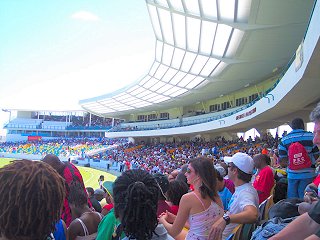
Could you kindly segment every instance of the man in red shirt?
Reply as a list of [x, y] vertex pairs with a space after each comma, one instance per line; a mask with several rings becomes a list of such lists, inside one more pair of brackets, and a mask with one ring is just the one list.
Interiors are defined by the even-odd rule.
[[267, 148], [268, 146], [269, 145], [265, 144], [264, 143], [263, 148], [261, 152], [263, 154], [268, 155], [269, 152]]
[[[42, 161], [50, 165], [65, 179], [66, 187], [66, 196], [65, 196], [63, 208], [61, 217], [64, 221], [66, 223], [67, 227], [69, 226], [72, 220], [71, 211], [68, 199], [70, 186], [73, 181], [77, 181], [80, 182], [83, 187], [83, 190], [87, 196], [87, 194], [80, 171], [72, 164], [68, 162], [63, 162], [56, 156], [52, 154], [49, 154], [44, 157]], [[92, 206], [90, 201], [88, 198], [88, 204], [90, 208]]]
[[267, 163], [271, 161], [268, 155], [263, 154], [259, 154], [255, 156], [254, 155], [253, 162], [254, 160], [254, 165], [258, 172], [257, 172], [254, 183], [253, 182], [253, 187], [257, 190], [259, 198], [259, 204], [263, 202], [265, 200], [271, 195], [271, 191], [275, 183], [273, 170], [271, 168]]

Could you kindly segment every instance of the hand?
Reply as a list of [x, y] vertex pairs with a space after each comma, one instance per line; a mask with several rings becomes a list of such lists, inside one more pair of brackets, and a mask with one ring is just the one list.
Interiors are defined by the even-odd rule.
[[168, 216], [167, 213], [163, 213], [165, 212], [161, 213], [161, 214], [158, 219], [158, 222], [162, 224], [165, 224], [163, 223], [168, 222], [167, 219]]
[[314, 192], [306, 192], [304, 196], [304, 201], [308, 203], [311, 203], [318, 200], [318, 199], [319, 198], [315, 197]]
[[223, 218], [219, 218], [213, 225], [211, 228], [209, 235], [209, 238], [207, 239], [213, 239], [211, 240], [220, 239], [222, 238], [222, 234], [226, 226], [226, 223], [224, 219]]
[[166, 210], [166, 212], [161, 213], [158, 220], [160, 221], [158, 222], [163, 223], [159, 220], [164, 221], [165, 221], [171, 224], [173, 224], [174, 220], [175, 222], [176, 217], [177, 216], [171, 213]]
[[174, 213], [168, 212], [166, 209], [167, 219], [166, 220], [170, 223], [172, 224], [175, 220], [176, 219], [176, 215], [172, 214]]

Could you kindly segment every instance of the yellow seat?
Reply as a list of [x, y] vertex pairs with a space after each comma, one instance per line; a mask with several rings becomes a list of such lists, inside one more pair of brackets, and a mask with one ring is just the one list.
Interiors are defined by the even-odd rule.
[[266, 205], [264, 210], [264, 214], [263, 218], [265, 218], [262, 220], [268, 220], [269, 214], [269, 209], [274, 205], [273, 196], [274, 195], [272, 195], [268, 197]]
[[226, 239], [231, 240], [239, 240], [241, 235], [243, 224], [239, 224], [236, 228], [234, 228], [230, 236], [232, 236], [231, 238], [229, 237]]
[[274, 205], [273, 196], [274, 195], [270, 195], [263, 203], [261, 203], [259, 207], [260, 215], [259, 222], [268, 220], [269, 214], [269, 209]]

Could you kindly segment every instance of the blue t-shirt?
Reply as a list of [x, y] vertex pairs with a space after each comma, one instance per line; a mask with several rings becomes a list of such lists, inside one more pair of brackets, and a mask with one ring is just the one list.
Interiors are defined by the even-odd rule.
[[61, 219], [57, 222], [59, 223], [56, 223], [55, 227], [56, 229], [54, 233], [53, 234], [55, 240], [65, 240], [66, 238], [64, 229], [63, 224]]
[[228, 206], [232, 196], [232, 194], [228, 188], [224, 187], [223, 190], [218, 192], [219, 195], [222, 201], [224, 208], [224, 210], [227, 210]]

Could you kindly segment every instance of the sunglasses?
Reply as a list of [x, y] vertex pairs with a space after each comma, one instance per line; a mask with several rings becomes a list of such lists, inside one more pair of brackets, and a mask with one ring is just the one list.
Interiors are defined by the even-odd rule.
[[235, 166], [234, 164], [230, 163], [227, 165], [229, 169], [230, 168], [231, 168]]

